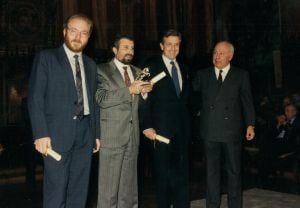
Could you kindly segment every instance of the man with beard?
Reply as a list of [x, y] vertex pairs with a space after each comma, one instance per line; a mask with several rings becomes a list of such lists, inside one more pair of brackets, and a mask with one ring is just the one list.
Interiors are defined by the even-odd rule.
[[138, 107], [140, 95], [151, 91], [152, 87], [148, 82], [140, 81], [134, 81], [140, 69], [130, 64], [133, 58], [134, 52], [134, 42], [131, 37], [124, 35], [116, 38], [113, 44], [112, 50], [115, 56], [110, 62], [99, 65], [97, 72], [97, 83], [96, 100], [100, 108], [101, 150], [99, 156], [99, 171], [98, 208], [108, 208], [112, 207], [125, 208], [138, 208], [137, 178], [137, 161], [139, 145], [139, 130]]
[[[99, 132], [99, 110], [95, 102], [96, 80], [96, 63], [81, 53], [85, 47], [91, 34], [93, 23], [88, 17], [82, 14], [77, 14], [68, 18], [65, 23], [63, 31], [64, 39], [64, 44], [59, 48], [42, 51], [36, 55], [31, 74], [29, 88], [28, 107], [33, 133], [33, 137], [36, 150], [44, 156], [43, 208], [84, 208], [85, 206], [88, 188], [92, 152], [98, 151], [100, 147]], [[57, 161], [47, 155], [48, 149], [52, 149], [61, 154], [62, 159]]]

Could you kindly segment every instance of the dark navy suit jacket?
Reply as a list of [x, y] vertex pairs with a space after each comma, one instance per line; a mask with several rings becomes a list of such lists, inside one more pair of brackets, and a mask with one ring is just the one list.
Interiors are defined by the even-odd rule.
[[[72, 147], [75, 137], [76, 120], [73, 118], [76, 114], [76, 105], [77, 97], [74, 78], [69, 61], [63, 47], [62, 46], [55, 49], [45, 50], [38, 53], [35, 58], [33, 64], [30, 80], [28, 104], [33, 133], [33, 139], [37, 139], [43, 137], [50, 137], [51, 139], [52, 148], [57, 151], [67, 151]], [[96, 137], [99, 137], [99, 111], [95, 102], [96, 74], [96, 65], [94, 61], [83, 54], [83, 62], [84, 66], [86, 83], [90, 114], [90, 128], [92, 137], [90, 142], [94, 142]]]
[[157, 132], [157, 133], [172, 139], [172, 137], [180, 131], [182, 131], [188, 141], [190, 136], [190, 132], [189, 101], [189, 96], [191, 88], [188, 73], [188, 67], [178, 62], [182, 77], [182, 89], [179, 97], [177, 97], [176, 90], [174, 86], [172, 78], [166, 66], [165, 65], [161, 55], [150, 58], [150, 59], [145, 62], [144, 66], [149, 68], [151, 78], [155, 76], [163, 71], [166, 73], [166, 77], [165, 77], [154, 85], [153, 89], [149, 94], [148, 92], [148, 97], [143, 104], [140, 109], [141, 113], [141, 120], [142, 130], [149, 128], [154, 128]]

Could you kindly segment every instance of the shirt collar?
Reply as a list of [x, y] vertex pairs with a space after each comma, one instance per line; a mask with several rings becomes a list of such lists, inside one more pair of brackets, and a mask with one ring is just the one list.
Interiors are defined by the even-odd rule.
[[172, 61], [176, 64], [177, 63], [176, 59], [174, 59], [172, 60], [167, 57], [163, 54], [162, 55], [162, 56], [164, 63], [168, 64], [166, 65], [171, 65], [170, 62]]
[[118, 69], [123, 69], [124, 65], [125, 66], [128, 68], [130, 68], [130, 66], [128, 65], [126, 65], [119, 61], [118, 59], [114, 58], [114, 62]]
[[288, 123], [292, 124], [293, 124], [293, 123], [296, 118], [297, 117], [294, 117], [288, 121], [290, 122]]
[[219, 71], [222, 70], [223, 74], [227, 74], [230, 68], [230, 64], [227, 65], [227, 66], [222, 69], [218, 69], [217, 67], [214, 67], [216, 74], [219, 74]]

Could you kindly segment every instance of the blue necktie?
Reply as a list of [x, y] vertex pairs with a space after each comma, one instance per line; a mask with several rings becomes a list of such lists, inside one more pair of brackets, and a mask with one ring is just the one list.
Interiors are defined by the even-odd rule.
[[176, 91], [178, 98], [180, 94], [180, 89], [179, 80], [178, 76], [177, 69], [174, 62], [172, 61], [170, 62], [172, 66], [171, 70], [171, 74], [173, 81]]

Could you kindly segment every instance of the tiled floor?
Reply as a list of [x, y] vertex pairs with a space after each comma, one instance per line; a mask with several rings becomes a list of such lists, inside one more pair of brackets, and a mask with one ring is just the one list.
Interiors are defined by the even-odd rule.
[[[300, 195], [297, 195], [297, 186], [292, 179], [288, 175], [283, 179], [266, 183], [263, 188], [268, 189], [264, 191], [258, 182], [256, 173], [244, 175], [243, 183], [244, 187], [244, 208], [293, 208], [300, 207]], [[26, 193], [24, 172], [24, 168], [18, 168], [6, 170], [0, 170], [0, 208], [41, 208], [42, 190], [42, 170], [40, 166], [37, 171], [38, 180], [36, 194], [30, 199], [26, 198]], [[191, 180], [190, 184], [191, 202], [192, 208], [204, 208], [205, 179], [203, 167], [201, 163], [193, 163], [191, 170]], [[155, 189], [152, 177], [148, 173], [143, 175], [142, 180], [140, 180], [140, 208], [155, 208]], [[92, 171], [91, 182], [87, 208], [96, 208], [97, 188], [97, 175], [96, 171]], [[222, 208], [226, 208], [226, 199], [223, 195]]]
[[[42, 207], [42, 167], [38, 166], [36, 174], [37, 180], [36, 194], [29, 199], [26, 195], [25, 176], [25, 170], [23, 167], [17, 168], [0, 169], [0, 208], [38, 208]], [[148, 172], [147, 174], [143, 173], [139, 181], [139, 192], [140, 208], [155, 208], [155, 190], [153, 178], [151, 177], [151, 173]], [[191, 176], [190, 191], [191, 189], [191, 200], [201, 199], [204, 195], [204, 183], [203, 168], [199, 167], [195, 164]], [[97, 192], [97, 170], [92, 171], [90, 188], [87, 205], [88, 208], [96, 208]]]
[[[261, 189], [253, 188], [254, 189], [245, 190], [243, 193], [243, 207], [246, 208], [299, 208], [300, 206], [300, 196], [295, 194], [290, 194]], [[205, 208], [205, 199], [201, 199], [203, 200], [196, 200], [191, 202], [191, 207], [194, 208]], [[221, 208], [226, 208], [227, 206], [227, 202], [226, 195], [222, 195], [222, 201]]]

